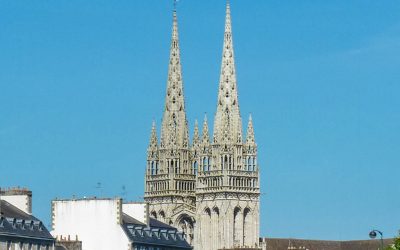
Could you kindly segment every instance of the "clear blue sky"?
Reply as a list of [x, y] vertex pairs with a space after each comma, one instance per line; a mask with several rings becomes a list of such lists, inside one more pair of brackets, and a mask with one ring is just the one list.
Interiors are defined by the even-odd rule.
[[[244, 122], [252, 112], [259, 151], [259, 161], [262, 173], [261, 236], [324, 239], [365, 239], [372, 227], [382, 230], [386, 236], [394, 236], [400, 227], [400, 81], [400, 4], [399, 0], [299, 1], [231, 0], [238, 79], [239, 99]], [[97, 195], [112, 196], [121, 195], [122, 185], [126, 186], [128, 199], [139, 200], [143, 193], [146, 150], [153, 118], [160, 124], [164, 101], [172, 17], [172, 1], [162, 0], [130, 1], [81, 1], [75, 0], [43, 1], [2, 1], [0, 6], [0, 186], [25, 186], [34, 190], [33, 211], [38, 216], [50, 224], [50, 202], [53, 198]], [[224, 26], [225, 0], [180, 0], [178, 14], [187, 111], [192, 132], [195, 117], [201, 120], [205, 111], [212, 122], [215, 111]], [[102, 182], [104, 189], [96, 190], [96, 182]]]

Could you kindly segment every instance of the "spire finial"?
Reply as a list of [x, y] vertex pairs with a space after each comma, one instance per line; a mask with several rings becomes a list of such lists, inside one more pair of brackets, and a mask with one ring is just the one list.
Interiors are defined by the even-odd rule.
[[209, 138], [208, 124], [207, 119], [207, 115], [205, 112], [203, 125], [202, 132], [202, 144], [204, 145], [208, 145], [210, 141]]
[[156, 123], [154, 119], [153, 118], [152, 125], [150, 139], [149, 146], [149, 150], [153, 150], [157, 149], [158, 145], [158, 141], [156, 127]]
[[178, 0], [174, 0], [174, 12], [176, 12], [176, 9]]
[[249, 119], [247, 129], [246, 144], [250, 144], [251, 145], [255, 144], [255, 137], [253, 124], [251, 112], [249, 115]]
[[200, 141], [200, 137], [199, 133], [198, 122], [196, 118], [195, 122], [194, 133], [193, 137], [193, 141], [192, 145], [193, 147], [197, 147], [199, 145]]

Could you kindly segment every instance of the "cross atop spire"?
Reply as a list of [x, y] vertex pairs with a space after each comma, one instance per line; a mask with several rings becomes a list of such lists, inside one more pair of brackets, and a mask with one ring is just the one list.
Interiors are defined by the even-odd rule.
[[226, 10], [225, 27], [223, 48], [221, 68], [218, 97], [217, 110], [215, 117], [214, 130], [214, 143], [225, 143], [223, 144], [241, 143], [242, 139], [241, 130], [242, 130], [240, 112], [239, 108], [237, 88], [234, 55], [232, 34], [231, 15], [229, 2], [227, 2]]
[[180, 56], [179, 41], [177, 15], [174, 9], [173, 16], [173, 20], [172, 35], [170, 51], [170, 55], [168, 75], [165, 107], [161, 130], [161, 148], [187, 148], [189, 143], [187, 120], [186, 118], [182, 76]]

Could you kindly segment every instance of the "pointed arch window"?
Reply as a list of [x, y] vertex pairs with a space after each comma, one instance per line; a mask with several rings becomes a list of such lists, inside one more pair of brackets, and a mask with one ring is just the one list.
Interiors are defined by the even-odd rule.
[[175, 168], [175, 172], [176, 174], [180, 173], [179, 164], [179, 160], [174, 160], [173, 163], [174, 161]]
[[233, 217], [233, 238], [235, 244], [240, 244], [240, 240], [242, 231], [242, 227], [241, 222], [242, 224], [241, 215], [241, 210], [239, 207], [235, 207]]
[[193, 166], [193, 174], [196, 175], [197, 175], [198, 169], [198, 165], [197, 161], [194, 161]]
[[203, 171], [205, 172], [209, 171], [208, 166], [208, 157], [204, 157], [203, 160]]
[[224, 159], [223, 168], [227, 168], [226, 167], [230, 168], [230, 160], [228, 156], [226, 155], [225, 154]]
[[245, 245], [250, 238], [249, 232], [251, 231], [251, 219], [250, 212], [251, 212], [250, 208], [245, 208], [243, 212], [243, 242]]
[[156, 171], [155, 168], [155, 162], [153, 161], [151, 161], [151, 175], [155, 175]]
[[247, 162], [247, 170], [250, 171], [251, 171], [252, 162], [252, 158], [250, 157], [248, 157]]

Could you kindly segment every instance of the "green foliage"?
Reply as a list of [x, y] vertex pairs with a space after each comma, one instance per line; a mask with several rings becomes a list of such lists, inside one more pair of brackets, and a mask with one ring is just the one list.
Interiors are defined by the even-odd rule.
[[392, 245], [386, 248], [386, 250], [400, 250], [400, 233], [399, 231], [399, 236], [396, 237]]

